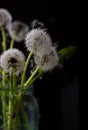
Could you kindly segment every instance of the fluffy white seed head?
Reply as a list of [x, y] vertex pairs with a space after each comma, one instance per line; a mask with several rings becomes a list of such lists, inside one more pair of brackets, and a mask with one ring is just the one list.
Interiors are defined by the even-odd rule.
[[55, 47], [52, 47], [49, 52], [44, 55], [35, 55], [35, 62], [38, 67], [44, 71], [48, 71], [53, 69], [58, 65], [59, 59], [58, 55], [55, 49]]
[[12, 19], [12, 17], [10, 13], [8, 13], [10, 12], [5, 9], [1, 8], [0, 11], [0, 27], [4, 26], [5, 27], [6, 27], [11, 23]]
[[31, 23], [31, 27], [32, 29], [35, 28], [33, 29], [37, 28], [44, 29], [45, 27], [45, 25], [41, 22], [36, 19], [32, 21]]
[[8, 74], [10, 72], [10, 68], [12, 67], [14, 71], [15, 74], [17, 75], [22, 72], [25, 64], [25, 57], [23, 53], [17, 49], [10, 49], [6, 51], [1, 55], [0, 60], [0, 65], [4, 71], [6, 71]]
[[41, 53], [44, 54], [47, 52], [48, 52], [52, 45], [52, 41], [49, 35], [50, 34], [47, 34], [46, 30], [38, 28], [37, 29], [33, 29], [27, 34], [25, 43], [28, 50], [33, 52], [34, 53], [40, 53], [41, 56]]
[[29, 30], [28, 24], [27, 26], [25, 23], [18, 21], [16, 21], [12, 23], [8, 26], [8, 30], [11, 38], [14, 37], [15, 34], [15, 40], [18, 42], [22, 41], [22, 39], [23, 41], [25, 37]]

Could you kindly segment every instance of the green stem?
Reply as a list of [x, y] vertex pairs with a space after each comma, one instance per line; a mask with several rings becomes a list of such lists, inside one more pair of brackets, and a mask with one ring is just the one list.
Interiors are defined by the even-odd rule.
[[16, 96], [14, 106], [15, 118], [13, 118], [13, 124], [14, 124], [13, 128], [16, 128], [13, 130], [20, 130], [21, 128], [21, 122], [19, 112], [20, 112], [20, 108], [21, 104], [20, 106], [21, 102], [21, 101], [18, 96]]
[[15, 33], [11, 40], [10, 44], [10, 48], [13, 48], [15, 40], [16, 35]]
[[11, 127], [12, 123], [12, 118], [13, 106], [12, 95], [13, 97], [12, 92], [13, 85], [12, 87], [13, 83], [13, 71], [11, 67], [10, 72], [10, 81], [9, 88], [10, 86], [9, 97], [9, 101], [8, 114], [8, 130], [11, 130], [12, 125]]
[[6, 113], [6, 109], [7, 105], [5, 101], [5, 93], [3, 91], [2, 96], [2, 107], [3, 117], [3, 121], [5, 128], [6, 130], [7, 128], [7, 122]]
[[[17, 78], [15, 74], [13, 74], [13, 85], [12, 92], [12, 96], [15, 96], [14, 100], [13, 98], [13, 104], [12, 102], [13, 108], [12, 109], [12, 113], [15, 113], [17, 106], [16, 97], [15, 93], [16, 91], [16, 84]], [[17, 128], [16, 127], [18, 123], [17, 124], [17, 119], [16, 118], [12, 118], [12, 123], [13, 121], [12, 127], [13, 125], [13, 130], [17, 130]]]
[[22, 76], [21, 85], [21, 87], [23, 87], [25, 80], [27, 68], [31, 57], [33, 53], [31, 51], [26, 61], [24, 69]]
[[[3, 120], [5, 127], [6, 129], [7, 127], [7, 120], [6, 111], [7, 107], [6, 98], [6, 92], [4, 91], [2, 93], [2, 108], [3, 116]], [[3, 89], [5, 89], [5, 71], [3, 71], [2, 76], [2, 83]]]
[[0, 67], [0, 73], [2, 74], [3, 71]]
[[25, 120], [27, 130], [31, 130], [31, 129], [27, 115], [24, 110], [24, 108], [25, 107], [21, 106], [21, 110], [23, 118], [24, 122]]
[[16, 89], [16, 84], [17, 78], [15, 74], [13, 74], [13, 89], [14, 93]]
[[24, 87], [26, 87], [30, 84], [33, 79], [33, 78], [37, 73], [39, 70], [38, 66], [29, 78], [24, 85]]
[[33, 78], [30, 83], [29, 86], [34, 83], [34, 81], [40, 77], [43, 73], [42, 69], [41, 71], [40, 69], [38, 75]]
[[6, 35], [4, 27], [2, 27], [2, 33], [3, 43], [2, 41], [3, 51], [7, 50], [6, 49]]
[[[8, 117], [8, 130], [11, 130], [12, 120], [12, 99], [9, 99], [9, 109], [8, 114], [9, 112]], [[11, 92], [10, 90], [9, 96], [11, 97]]]
[[15, 125], [16, 129], [14, 130], [21, 130], [21, 124], [22, 126], [19, 114], [16, 115], [16, 120]]

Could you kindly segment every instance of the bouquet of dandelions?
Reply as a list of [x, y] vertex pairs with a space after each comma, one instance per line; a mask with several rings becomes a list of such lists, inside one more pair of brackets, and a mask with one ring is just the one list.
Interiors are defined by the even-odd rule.
[[[68, 59], [71, 56], [75, 49], [75, 47], [69, 46], [68, 48], [64, 48], [60, 50], [59, 49], [59, 54], [56, 49], [56, 45], [53, 44], [50, 36], [45, 28], [43, 28], [43, 24], [36, 21], [32, 24], [38, 24], [39, 26], [35, 28], [35, 25], [29, 32], [29, 28], [25, 23], [18, 21], [12, 22], [12, 18], [10, 13], [5, 9], [0, 9], [0, 29], [2, 36], [0, 39], [2, 44], [0, 44], [2, 48], [2, 52], [0, 55], [0, 95], [1, 105], [2, 113], [1, 111], [2, 117], [2, 122], [0, 122], [1, 128], [0, 126], [0, 130], [21, 130], [25, 129], [30, 130], [38, 130], [38, 116], [39, 114], [38, 107], [35, 99], [32, 99], [34, 95], [30, 95], [27, 99], [31, 104], [29, 108], [29, 120], [27, 114], [25, 107], [27, 105], [29, 105], [24, 102], [24, 97], [27, 93], [26, 89], [27, 90], [32, 84], [46, 72], [50, 71], [56, 67], [57, 66], [62, 64], [64, 60], [64, 59]], [[25, 41], [24, 42], [28, 52], [29, 52], [27, 59], [25, 57], [22, 51], [13, 47], [16, 40], [16, 42], [20, 42], [25, 39]], [[33, 60], [33, 67], [28, 79], [27, 76], [28, 67], [31, 63], [32, 58]], [[7, 46], [7, 39], [9, 36], [11, 40]], [[34, 116], [34, 108], [32, 107], [35, 107], [37, 113], [37, 117], [36, 117], [36, 113]], [[34, 118], [37, 118], [35, 121], [36, 123], [33, 124], [33, 119], [32, 115]], [[33, 102], [37, 105], [32, 106]]]

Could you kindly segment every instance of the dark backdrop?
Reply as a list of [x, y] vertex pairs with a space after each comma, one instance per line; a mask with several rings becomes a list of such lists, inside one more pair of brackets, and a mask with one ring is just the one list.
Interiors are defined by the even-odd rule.
[[[69, 60], [64, 63], [64, 67], [61, 69], [57, 69], [53, 70], [53, 74], [45, 74], [43, 79], [41, 80], [37, 80], [34, 87], [34, 94], [35, 96], [38, 100], [40, 111], [40, 130], [50, 130], [51, 128], [54, 130], [79, 130], [79, 68], [79, 50], [78, 48], [76, 52]], [[79, 40], [77, 36], [76, 25], [76, 4], [74, 1], [70, 0], [63, 1], [63, 0], [58, 1], [54, 0], [51, 1], [47, 0], [18, 0], [0, 0], [0, 8], [5, 8], [9, 10], [13, 16], [13, 20], [20, 20], [28, 24], [35, 19], [37, 19], [40, 21], [44, 22], [52, 38], [53, 42], [58, 42], [58, 49], [60, 49], [66, 46], [71, 45], [75, 46], [75, 45], [79, 48]], [[20, 49], [23, 49], [23, 46], [19, 45]]]

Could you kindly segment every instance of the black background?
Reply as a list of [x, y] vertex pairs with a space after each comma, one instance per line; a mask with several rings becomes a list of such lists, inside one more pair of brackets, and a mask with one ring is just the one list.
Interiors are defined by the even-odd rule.
[[[40, 112], [41, 117], [40, 118], [40, 129], [38, 130], [50, 130], [51, 128], [54, 130], [79, 130], [79, 41], [77, 32], [76, 27], [76, 2], [69, 0], [64, 1], [62, 0], [58, 1], [54, 0], [51, 1], [47, 0], [22, 0], [0, 0], [0, 8], [5, 8], [9, 10], [13, 17], [13, 21], [18, 20], [22, 21], [28, 24], [29, 25], [31, 21], [37, 19], [45, 24], [52, 38], [53, 42], [58, 42], [58, 49], [60, 49], [69, 45], [77, 46], [77, 50], [75, 54], [67, 61], [64, 63], [64, 67], [61, 69], [57, 69], [53, 70], [53, 74], [45, 74], [43, 79], [41, 80], [37, 80], [34, 87], [34, 94], [38, 101]], [[18, 45], [19, 48], [24, 50], [22, 45]]]

